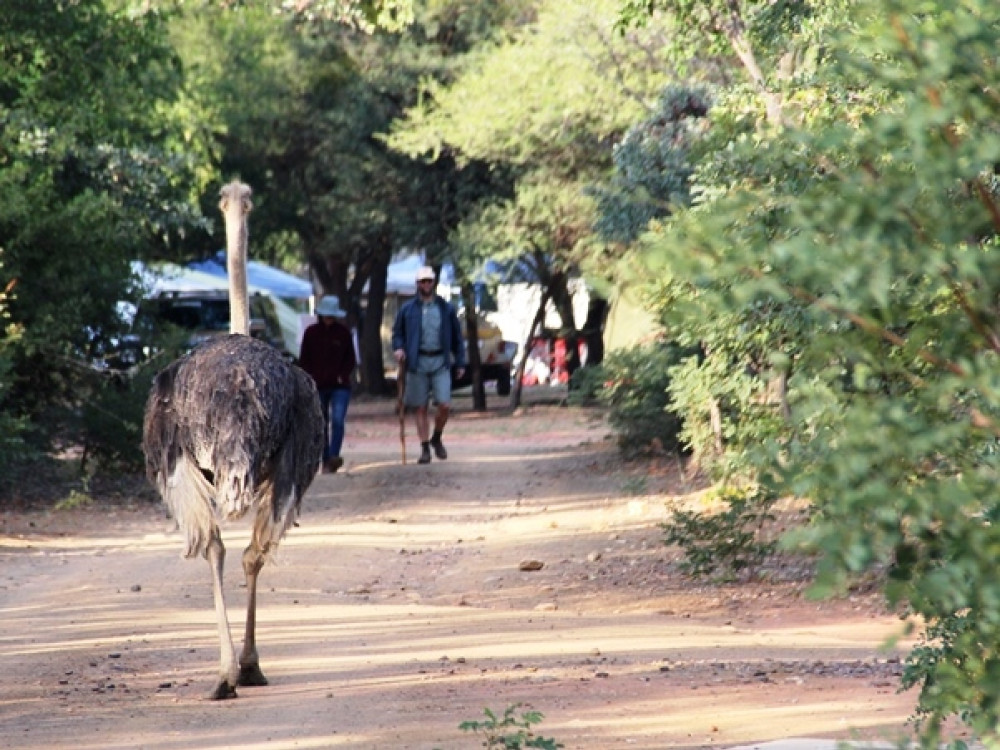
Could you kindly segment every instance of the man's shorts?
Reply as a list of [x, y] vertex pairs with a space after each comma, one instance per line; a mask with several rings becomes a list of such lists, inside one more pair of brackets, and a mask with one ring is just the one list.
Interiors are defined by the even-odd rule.
[[404, 402], [406, 407], [418, 407], [427, 405], [432, 394], [436, 404], [450, 404], [451, 390], [451, 375], [449, 366], [444, 366], [432, 372], [419, 372], [407, 371], [406, 376]]

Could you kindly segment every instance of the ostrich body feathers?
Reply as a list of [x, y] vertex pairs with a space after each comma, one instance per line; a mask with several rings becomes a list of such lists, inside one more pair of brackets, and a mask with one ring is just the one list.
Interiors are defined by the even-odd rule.
[[254, 533], [258, 546], [267, 555], [297, 517], [301, 498], [313, 480], [323, 452], [323, 417], [314, 384], [305, 372], [285, 361], [272, 346], [247, 336], [231, 335], [210, 339], [162, 370], [155, 380], [146, 405], [143, 438], [147, 477], [157, 488], [187, 539], [186, 556], [205, 555], [210, 534], [218, 522], [240, 518], [255, 508]]

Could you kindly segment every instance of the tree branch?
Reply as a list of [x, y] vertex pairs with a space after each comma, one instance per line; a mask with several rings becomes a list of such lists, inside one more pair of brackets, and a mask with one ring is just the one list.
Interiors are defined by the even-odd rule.
[[990, 349], [1000, 354], [1000, 338], [995, 331], [991, 330], [968, 301], [968, 299], [964, 291], [956, 281], [948, 279], [949, 286], [959, 306], [971, 322], [975, 330], [983, 337]]
[[[801, 288], [779, 282], [784, 289], [795, 298], [816, 306], [830, 313], [848, 320], [867, 332], [900, 347], [905, 347], [907, 342], [904, 338], [871, 320], [840, 306], [832, 304]], [[969, 374], [957, 363], [937, 355], [921, 347], [915, 353], [918, 358], [934, 366], [941, 368], [961, 377], [965, 377]], [[1000, 437], [1000, 423], [976, 407], [971, 407], [968, 411], [973, 426], [987, 430], [996, 437]], [[766, 275], [758, 269], [746, 268], [753, 277], [761, 279]], [[924, 381], [918, 376], [905, 374], [918, 387], [924, 385]]]

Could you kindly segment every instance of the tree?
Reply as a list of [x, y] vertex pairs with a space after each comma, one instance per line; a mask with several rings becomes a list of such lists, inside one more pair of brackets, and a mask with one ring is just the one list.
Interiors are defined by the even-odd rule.
[[319, 20], [330, 21], [359, 29], [369, 33], [379, 28], [394, 32], [398, 32], [414, 21], [414, 0], [282, 0], [272, 3], [282, 10], [304, 19], [312, 21]]
[[611, 165], [611, 146], [631, 121], [655, 106], [656, 95], [669, 76], [661, 54], [663, 29], [657, 26], [623, 37], [615, 32], [615, 5], [606, 2], [588, 3], [552, 0], [536, 3], [537, 8], [508, 39], [483, 51], [478, 61], [450, 83], [429, 83], [419, 105], [408, 110], [406, 118], [395, 125], [388, 143], [411, 156], [434, 159], [446, 152], [461, 161], [476, 159], [495, 165], [506, 165], [516, 182], [512, 198], [491, 202], [465, 220], [482, 225], [464, 232], [479, 239], [474, 254], [458, 261], [473, 270], [483, 256], [513, 264], [521, 260], [531, 264], [563, 319], [563, 327], [574, 353], [578, 326], [573, 317], [566, 282], [602, 250], [593, 230], [594, 202], [584, 188], [601, 180]]
[[339, 37], [358, 75], [334, 97], [328, 119], [328, 136], [316, 151], [316, 169], [327, 178], [314, 193], [327, 223], [322, 244], [311, 249], [310, 264], [327, 289], [342, 290], [349, 304], [358, 304], [365, 288], [365, 322], [361, 329], [363, 380], [371, 393], [384, 391], [381, 330], [386, 270], [393, 255], [408, 248], [421, 250], [430, 264], [439, 265], [449, 259], [448, 235], [482, 197], [509, 193], [505, 173], [477, 159], [459, 163], [447, 153], [431, 164], [388, 148], [381, 136], [417, 97], [421, 79], [448, 80], [475, 46], [495, 33], [519, 4], [436, 2], [421, 8], [413, 23], [403, 35], [345, 33]]
[[[994, 271], [1000, 219], [995, 181], [998, 150], [995, 49], [1000, 39], [1000, 9], [986, 0], [914, 4], [894, 1], [858, 4], [840, 18], [843, 34], [827, 33], [829, 61], [812, 75], [815, 86], [801, 93], [825, 104], [817, 116], [782, 117], [783, 129], [730, 140], [725, 162], [732, 171], [721, 190], [718, 152], [704, 151], [693, 180], [703, 199], [652, 228], [641, 242], [648, 269], [668, 270], [682, 292], [667, 305], [675, 330], [698, 327], [706, 314], [744, 327], [742, 331], [754, 336], [752, 311], [778, 315], [790, 334], [784, 347], [769, 346], [769, 366], [787, 370], [791, 419], [738, 444], [756, 469], [756, 479], [775, 496], [792, 494], [813, 501], [814, 521], [797, 540], [821, 553], [816, 593], [839, 591], [867, 571], [884, 571], [887, 597], [926, 623], [925, 642], [910, 655], [904, 683], [920, 687], [919, 713], [922, 746], [937, 748], [944, 719], [958, 715], [989, 747], [999, 743], [1000, 709], [996, 686], [1000, 590], [995, 577], [997, 440], [1000, 433], [996, 394], [1000, 277]], [[735, 423], [748, 430], [755, 410], [744, 400]], [[714, 113], [714, 122], [733, 121], [730, 107]], [[825, 11], [843, 4], [816, 4]]]
[[[150, 255], [199, 221], [188, 199], [190, 164], [181, 146], [182, 137], [170, 112], [180, 83], [178, 64], [167, 43], [162, 18], [113, 10], [99, 0], [82, 0], [74, 3], [4, 2], [0, 46], [0, 243], [5, 255], [0, 287], [13, 292], [6, 301], [8, 333], [4, 349], [11, 362], [6, 392], [0, 396], [0, 413], [32, 421], [42, 447], [64, 428], [73, 428], [75, 406], [90, 393], [93, 369], [125, 326], [116, 304], [135, 297], [129, 261]], [[57, 416], [42, 425], [45, 414]]]
[[[423, 5], [403, 34], [390, 34], [381, 29], [359, 30], [331, 20], [326, 11], [309, 17], [274, 15], [273, 4], [263, 0], [237, 8], [203, 7], [174, 24], [174, 34], [190, 77], [195, 107], [208, 114], [221, 174], [238, 174], [255, 186], [254, 255], [293, 268], [307, 267], [321, 294], [336, 294], [359, 321], [363, 385], [373, 394], [385, 391], [380, 330], [387, 268], [393, 256], [406, 248], [420, 248], [433, 263], [443, 262], [447, 233], [476, 195], [497, 191], [502, 175], [475, 162], [459, 166], [447, 157], [431, 165], [390, 150], [378, 136], [415, 100], [421, 78], [447, 79], [465, 53], [483, 37], [488, 37], [518, 4], [434, 2]], [[190, 242], [189, 253], [206, 254], [216, 251], [211, 235]]]

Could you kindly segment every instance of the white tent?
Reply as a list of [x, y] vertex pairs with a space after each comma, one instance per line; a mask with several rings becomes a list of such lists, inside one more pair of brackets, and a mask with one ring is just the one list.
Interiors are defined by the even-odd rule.
[[[268, 294], [274, 302], [286, 347], [294, 354], [298, 353], [303, 330], [314, 318], [301, 309], [307, 305], [311, 311], [314, 291], [309, 282], [257, 261], [248, 261], [248, 292]], [[142, 278], [146, 296], [174, 293], [178, 294], [214, 291], [228, 292], [228, 276], [223, 252], [214, 258], [181, 266], [168, 263], [146, 266], [138, 262], [133, 263], [133, 269]], [[398, 306], [398, 298], [416, 295], [416, 272], [425, 262], [420, 254], [403, 257], [390, 264], [387, 274], [387, 295], [398, 297], [393, 304], [387, 303], [392, 315]], [[437, 292], [446, 298], [450, 297], [454, 274], [450, 264], [446, 264], [441, 270]]]
[[[421, 255], [411, 255], [399, 259], [389, 264], [387, 272], [387, 294], [416, 295], [416, 283], [415, 279], [417, 270], [426, 263]], [[453, 270], [451, 264], [445, 264], [441, 269], [438, 287], [438, 292], [447, 298], [453, 280]]]

